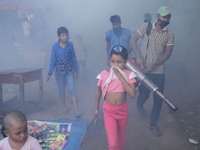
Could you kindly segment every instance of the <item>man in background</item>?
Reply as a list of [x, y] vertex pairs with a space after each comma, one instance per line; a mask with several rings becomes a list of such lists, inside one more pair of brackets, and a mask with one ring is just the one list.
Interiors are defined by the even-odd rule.
[[130, 43], [131, 35], [131, 31], [128, 29], [121, 27], [121, 20], [120, 16], [116, 15], [114, 15], [110, 17], [110, 20], [112, 24], [112, 29], [106, 32], [106, 47], [107, 59], [107, 63], [109, 67], [109, 59], [111, 51], [111, 50], [115, 45], [119, 45], [124, 46], [128, 51], [130, 48]]

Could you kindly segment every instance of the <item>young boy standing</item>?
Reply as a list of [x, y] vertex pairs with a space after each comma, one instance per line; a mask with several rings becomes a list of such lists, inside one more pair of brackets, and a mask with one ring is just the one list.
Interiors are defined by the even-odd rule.
[[52, 48], [51, 58], [49, 68], [47, 79], [47, 81], [49, 80], [55, 68], [55, 74], [56, 80], [58, 87], [60, 98], [63, 109], [63, 111], [67, 111], [65, 101], [65, 96], [66, 84], [67, 84], [69, 91], [70, 95], [72, 98], [74, 109], [74, 110], [77, 115], [79, 114], [77, 106], [77, 99], [75, 85], [75, 76], [78, 77], [78, 67], [76, 58], [73, 45], [72, 43], [68, 41], [69, 37], [69, 33], [66, 27], [59, 27], [57, 30], [58, 42], [55, 43]]

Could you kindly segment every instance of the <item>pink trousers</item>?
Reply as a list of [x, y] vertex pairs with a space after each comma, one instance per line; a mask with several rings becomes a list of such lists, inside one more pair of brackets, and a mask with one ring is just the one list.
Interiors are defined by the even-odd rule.
[[128, 103], [126, 102], [122, 104], [118, 105], [114, 105], [104, 101], [103, 106], [104, 118], [104, 122], [107, 135], [108, 139], [108, 149], [111, 150], [124, 150], [126, 139], [126, 131], [128, 120]]

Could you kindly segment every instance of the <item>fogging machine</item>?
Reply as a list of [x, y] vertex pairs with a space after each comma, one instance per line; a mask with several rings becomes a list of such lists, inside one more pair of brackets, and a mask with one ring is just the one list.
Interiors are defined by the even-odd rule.
[[156, 83], [154, 83], [140, 71], [138, 67], [136, 67], [134, 62], [132, 63], [131, 64], [132, 60], [128, 60], [126, 64], [126, 66], [128, 69], [136, 74], [137, 78], [141, 83], [142, 84], [151, 91], [159, 96], [173, 111], [176, 111], [178, 108], [174, 105], [160, 92], [158, 88], [155, 84]]

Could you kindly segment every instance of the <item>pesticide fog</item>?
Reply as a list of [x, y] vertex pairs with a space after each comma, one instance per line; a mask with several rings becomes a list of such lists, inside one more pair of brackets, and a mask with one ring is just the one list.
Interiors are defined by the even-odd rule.
[[[100, 0], [102, 1], [86, 0], [82, 1], [78, 0], [51, 0], [49, 6], [44, 8], [18, 10], [0, 10], [0, 15], [1, 19], [0, 26], [0, 40], [1, 44], [0, 57], [0, 70], [19, 68], [35, 68], [33, 67], [44, 68], [44, 93], [48, 91], [49, 85], [54, 85], [55, 89], [54, 91], [57, 92], [57, 88], [54, 81], [54, 75], [52, 78], [54, 84], [47, 85], [46, 80], [52, 44], [57, 41], [57, 35], [56, 31], [58, 27], [63, 26], [68, 28], [70, 36], [70, 41], [73, 42], [74, 38], [77, 34], [81, 34], [88, 51], [87, 64], [88, 76], [90, 86], [94, 86], [94, 90], [96, 87], [96, 77], [99, 72], [108, 67], [106, 65], [106, 51], [105, 32], [112, 28], [109, 17], [116, 14], [120, 16], [122, 21], [122, 26], [134, 31], [143, 23], [143, 17], [144, 13], [151, 13], [154, 21], [156, 21], [156, 14], [159, 7], [163, 5], [166, 5], [170, 7], [172, 12], [172, 16], [169, 28], [175, 33], [175, 45], [173, 53], [171, 57], [167, 62], [168, 77], [167, 80], [180, 80], [181, 85], [185, 83], [185, 78], [190, 83], [188, 88], [196, 88], [200, 83], [198, 78], [200, 69], [199, 64], [199, 59], [200, 53], [199, 49], [200, 45], [199, 40], [199, 30], [200, 22], [198, 18], [199, 14], [199, 0], [188, 1], [186, 0], [179, 1], [167, 0], [164, 1], [156, 0], [147, 1], [143, 0]], [[30, 21], [32, 29], [31, 40], [24, 37], [22, 25], [26, 15], [33, 15], [32, 20]], [[27, 93], [26, 97], [31, 97], [27, 94], [33, 95], [37, 95], [37, 87], [32, 90], [30, 85], [26, 85]], [[32, 3], [37, 3], [38, 1], [31, 0]], [[36, 86], [36, 82], [32, 86]]]

